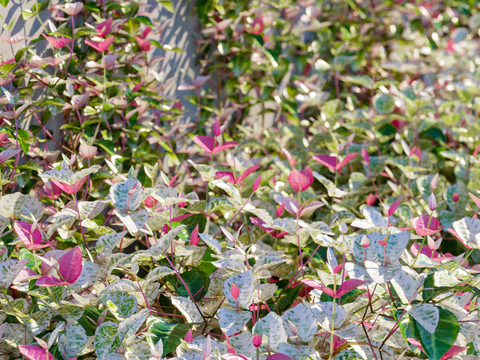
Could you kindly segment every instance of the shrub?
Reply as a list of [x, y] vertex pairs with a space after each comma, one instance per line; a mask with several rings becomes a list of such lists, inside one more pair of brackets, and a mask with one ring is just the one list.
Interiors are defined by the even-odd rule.
[[[154, 359], [165, 358], [238, 360], [243, 359], [476, 359], [480, 350], [478, 323], [480, 208], [477, 113], [479, 109], [477, 78], [479, 16], [476, 2], [394, 2], [236, 1], [200, 0], [195, 4], [202, 31], [196, 34], [202, 75], [179, 87], [194, 90], [195, 118], [184, 124], [181, 101], [165, 94], [171, 80], [164, 78], [161, 57], [152, 56], [153, 46], [165, 51], [181, 51], [158, 40], [168, 23], [159, 24], [135, 2], [38, 3], [21, 15], [33, 21], [44, 11], [52, 13], [42, 35], [1, 63], [0, 138], [2, 171], [0, 270], [0, 356], [4, 359]], [[54, 116], [62, 118], [59, 138], [47, 131], [47, 122]], [[12, 32], [14, 22], [4, 24], [9, 45], [25, 39]], [[34, 41], [52, 47], [52, 57], [35, 53]], [[174, 10], [171, 2], [159, 1], [169, 12]]]

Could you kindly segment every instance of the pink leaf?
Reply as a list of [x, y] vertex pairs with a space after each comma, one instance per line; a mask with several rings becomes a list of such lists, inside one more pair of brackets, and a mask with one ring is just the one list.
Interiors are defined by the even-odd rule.
[[373, 194], [370, 194], [367, 196], [366, 203], [368, 206], [373, 206], [377, 199], [377, 196]]
[[193, 330], [189, 329], [185, 336], [184, 341], [185, 339], [185, 342], [189, 343], [193, 341], [193, 336], [192, 331]]
[[388, 216], [392, 216], [396, 211], [400, 203], [400, 200], [402, 199], [399, 199], [393, 203], [389, 208], [388, 212]]
[[277, 203], [282, 204], [280, 203], [285, 203], [285, 210], [287, 210], [290, 214], [295, 215], [297, 214], [299, 206], [298, 201], [285, 196], [278, 195], [274, 195], [274, 199]]
[[284, 211], [285, 206], [285, 202], [284, 202], [280, 204], [276, 211], [276, 213], [277, 217], [281, 217]]
[[47, 36], [43, 34], [42, 34], [47, 41], [53, 46], [57, 49], [60, 49], [69, 44], [72, 40], [73, 39], [63, 38], [59, 38], [58, 40], [52, 37]]
[[261, 183], [262, 177], [262, 175], [261, 175], [259, 176], [258, 176], [254, 182], [252, 189], [255, 193], [258, 189]]
[[232, 172], [222, 171], [218, 171], [217, 173], [216, 171], [215, 178], [218, 179], [222, 179], [226, 182], [233, 184], [236, 184], [235, 177], [234, 179], [234, 175]]
[[367, 163], [368, 166], [370, 162], [370, 158], [368, 153], [365, 147], [362, 147], [361, 153], [362, 151], [362, 156], [363, 160]]
[[114, 42], [115, 38], [112, 36], [100, 42], [98, 42], [91, 40], [86, 40], [85, 43], [93, 48], [99, 52], [105, 52], [112, 43]]
[[270, 355], [265, 359], [268, 360], [294, 360], [288, 356], [284, 354], [279, 353], [275, 353], [275, 354]]
[[242, 174], [237, 177], [237, 184], [241, 183], [247, 176], [254, 172], [261, 167], [259, 166], [252, 166], [248, 168], [247, 168], [243, 174]]
[[14, 221], [14, 229], [17, 234], [27, 248], [32, 245], [40, 245], [42, 241], [42, 236], [40, 231], [35, 228], [32, 233], [32, 224], [24, 222], [18, 221]]
[[412, 225], [418, 236], [430, 236], [442, 230], [444, 228], [440, 226], [440, 222], [434, 217], [427, 214], [423, 214], [418, 217], [411, 220]]
[[302, 207], [299, 216], [302, 217], [306, 214], [311, 212], [325, 205], [323, 202], [317, 201], [313, 201]]
[[304, 191], [310, 187], [313, 182], [313, 174], [311, 169], [308, 165], [307, 167], [300, 171], [293, 169], [289, 175], [288, 180], [291, 186], [297, 191]]
[[237, 144], [239, 143], [232, 141], [228, 141], [230, 142], [226, 142], [223, 144], [214, 148], [213, 152], [214, 154], [230, 148], [232, 148], [240, 144]]
[[30, 345], [19, 345], [18, 347], [21, 354], [27, 358], [29, 360], [47, 360], [47, 353], [48, 355], [48, 360], [53, 360], [53, 357], [51, 353], [46, 350]]
[[148, 26], [143, 30], [142, 35], [143, 36], [141, 37], [146, 38], [148, 35], [152, 30], [152, 28]]
[[214, 153], [214, 149], [216, 144], [218, 144], [218, 142], [213, 138], [206, 136], [195, 135], [193, 138], [193, 141], [204, 150], [208, 153]]
[[337, 158], [328, 155], [324, 155], [323, 154], [319, 155], [316, 155], [312, 156], [313, 160], [314, 160], [329, 168], [329, 169], [336, 170], [337, 162]]
[[113, 18], [110, 18], [109, 19], [103, 22], [102, 22], [96, 26], [97, 34], [99, 37], [104, 38], [110, 31], [111, 26]]
[[77, 246], [65, 254], [58, 260], [59, 266], [59, 272], [65, 281], [71, 284], [76, 282], [80, 276], [82, 271], [83, 266], [82, 257], [81, 247]]
[[216, 120], [213, 126], [213, 132], [215, 137], [217, 137], [221, 135], [222, 133], [221, 127], [219, 122], [220, 121]]
[[52, 184], [56, 185], [59, 188], [63, 191], [68, 194], [72, 194], [79, 191], [87, 180], [88, 176], [86, 176], [77, 182], [73, 185], [63, 183], [59, 181], [52, 179], [50, 180]]
[[35, 285], [43, 287], [62, 286], [70, 285], [69, 284], [69, 283], [60, 279], [57, 278], [51, 275], [47, 275], [43, 276], [37, 280]]
[[344, 282], [338, 289], [334, 297], [336, 298], [340, 297], [364, 284], [368, 282], [357, 279], [350, 279], [345, 281]]
[[287, 159], [289, 163], [289, 164], [292, 168], [296, 166], [296, 162], [293, 158], [290, 152], [282, 146], [281, 148]]
[[151, 45], [150, 41], [140, 38], [142, 37], [136, 36], [135, 39], [136, 39], [139, 46], [142, 51], [148, 51], [151, 49]]
[[480, 208], [480, 198], [479, 198], [471, 193], [469, 193], [469, 195], [474, 202], [477, 206], [478, 207]]
[[336, 166], [336, 170], [339, 171], [347, 164], [357, 156], [359, 155], [359, 152], [355, 153], [353, 153], [346, 155], [344, 159], [339, 163]]
[[190, 244], [196, 246], [199, 244], [199, 238], [198, 234], [199, 228], [199, 226], [198, 223], [192, 232], [190, 238]]

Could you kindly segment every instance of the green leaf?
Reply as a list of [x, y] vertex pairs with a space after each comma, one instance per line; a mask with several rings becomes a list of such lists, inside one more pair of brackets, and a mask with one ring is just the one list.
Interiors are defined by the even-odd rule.
[[175, 8], [172, 2], [171, 1], [161, 0], [157, 0], [165, 9], [166, 10], [172, 13], [175, 11]]
[[155, 336], [148, 336], [147, 339], [152, 348], [160, 340], [162, 340], [163, 346], [163, 357], [175, 350], [184, 338], [187, 332], [192, 328], [193, 324], [178, 323], [170, 323], [160, 318], [151, 317], [147, 320], [146, 324], [148, 328], [148, 332]]
[[379, 94], [377, 94], [373, 99], [373, 103], [375, 108], [379, 114], [387, 114], [391, 113], [394, 110], [395, 106], [394, 98], [387, 94], [383, 93]]
[[9, 0], [0, 0], [0, 4], [4, 7], [8, 7], [7, 6], [9, 2]]
[[420, 341], [425, 352], [430, 360], [440, 360], [445, 353], [450, 349], [456, 340], [460, 329], [458, 321], [455, 315], [449, 311], [439, 307], [440, 315], [439, 322], [437, 327], [435, 333], [431, 334], [426, 330], [417, 322], [411, 318], [414, 325], [415, 338]]
[[153, 25], [151, 21], [148, 17], [144, 16], [137, 16], [133, 19], [138, 21], [140, 21], [139, 22], [151, 27], [153, 27]]
[[95, 35], [97, 34], [97, 30], [85, 27], [79, 27], [81, 28], [76, 28], [75, 31], [74, 38], [77, 38], [81, 36], [91, 35]]
[[[355, 301], [361, 294], [365, 293], [365, 291], [358, 289], [354, 289], [341, 297], [340, 305], [343, 305], [355, 302]], [[320, 298], [320, 302], [330, 302], [335, 301], [335, 299], [325, 293], [322, 293]], [[328, 285], [329, 288], [333, 289], [333, 285]]]
[[120, 346], [121, 342], [118, 336], [118, 328], [119, 324], [111, 321], [102, 323], [100, 326], [98, 326], [95, 332], [95, 351], [97, 356], [99, 360], [104, 360], [110, 353], [114, 353], [116, 349]]
[[[210, 280], [209, 276], [198, 268], [194, 268], [193, 270], [185, 272], [181, 274], [182, 278], [189, 289], [191, 294], [194, 295], [194, 299], [198, 301], [202, 299], [208, 290], [210, 284]], [[172, 275], [165, 279], [167, 279], [177, 292], [179, 296], [186, 297], [190, 297], [187, 291], [183, 285], [178, 279], [176, 275]]]
[[11, 63], [13, 64], [5, 64], [1, 66], [0, 67], [0, 77], [6, 78], [11, 72], [16, 65], [16, 63]]

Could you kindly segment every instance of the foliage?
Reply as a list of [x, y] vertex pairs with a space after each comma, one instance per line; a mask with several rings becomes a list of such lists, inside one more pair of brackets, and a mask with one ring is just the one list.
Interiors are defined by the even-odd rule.
[[[38, 3], [21, 13], [26, 21], [41, 21], [45, 32], [35, 40], [11, 33], [15, 22], [3, 24], [10, 45], [26, 39], [28, 44], [0, 64], [0, 162], [2, 166], [0, 209], [0, 359], [140, 359], [181, 358], [187, 360], [240, 359], [477, 359], [480, 354], [478, 302], [480, 259], [480, 194], [478, 61], [480, 17], [477, 1], [267, 1], [199, 0], [195, 4], [201, 27], [197, 42], [202, 75], [180, 86], [178, 90], [193, 90], [194, 97], [186, 99], [197, 106], [195, 118], [185, 122], [182, 101], [167, 94], [173, 79], [166, 79], [163, 59], [167, 51], [181, 51], [162, 40], [169, 22], [159, 23], [136, 2]], [[52, 135], [45, 126], [52, 117], [61, 118], [60, 138]], [[49, 48], [49, 53], [37, 54], [33, 46], [38, 41]], [[168, 12], [176, 11], [171, 1], [157, 1]], [[43, 23], [38, 14], [51, 13], [50, 21]], [[153, 48], [161, 49], [161, 56], [153, 56]]]

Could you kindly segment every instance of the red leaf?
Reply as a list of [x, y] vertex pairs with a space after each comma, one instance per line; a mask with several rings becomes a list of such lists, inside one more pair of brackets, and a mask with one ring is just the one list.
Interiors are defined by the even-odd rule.
[[359, 155], [359, 152], [355, 153], [353, 153], [346, 155], [344, 159], [339, 163], [336, 166], [336, 170], [339, 171], [347, 164], [357, 156]]
[[289, 175], [288, 180], [291, 186], [297, 191], [303, 191], [309, 188], [313, 182], [313, 174], [311, 169], [308, 165], [307, 167], [300, 171], [293, 169]]
[[47, 360], [47, 353], [48, 355], [48, 360], [53, 360], [53, 357], [51, 353], [46, 350], [30, 345], [19, 345], [18, 347], [21, 354], [27, 358], [29, 360]]
[[322, 154], [320, 155], [316, 155], [312, 156], [313, 160], [314, 160], [322, 164], [330, 169], [335, 170], [337, 165], [337, 158], [327, 155]]
[[69, 44], [72, 40], [73, 39], [63, 38], [55, 39], [55, 38], [47, 36], [43, 34], [42, 34], [47, 41], [51, 44], [57, 49], [60, 49]]
[[400, 203], [400, 200], [402, 199], [399, 199], [393, 203], [390, 207], [388, 211], [388, 216], [392, 216], [394, 214], [398, 207]]
[[91, 40], [86, 40], [85, 43], [90, 46], [92, 47], [99, 52], [105, 52], [112, 43], [114, 42], [115, 38], [112, 36], [100, 42], [98, 42]]

